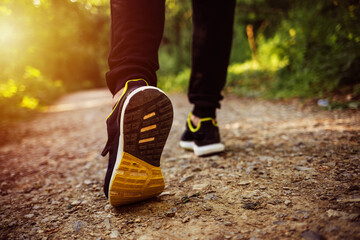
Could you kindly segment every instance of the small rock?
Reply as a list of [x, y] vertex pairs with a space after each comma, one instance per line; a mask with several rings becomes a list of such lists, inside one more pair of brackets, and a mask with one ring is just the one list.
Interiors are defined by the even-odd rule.
[[239, 184], [237, 185], [241, 186], [245, 186], [250, 184], [250, 181], [241, 181], [237, 183]]
[[284, 201], [284, 203], [287, 207], [288, 206], [291, 204], [291, 200], [288, 199]]
[[178, 158], [174, 157], [170, 158], [164, 160], [167, 162], [174, 162], [178, 160]]
[[256, 202], [248, 202], [244, 204], [243, 203], [242, 208], [250, 210], [254, 210], [257, 209], [257, 208], [259, 204]]
[[115, 239], [119, 238], [119, 232], [116, 230], [112, 230], [110, 236], [110, 238], [114, 238]]
[[324, 99], [320, 99], [317, 101], [317, 105], [321, 107], [328, 107], [329, 105], [329, 104], [328, 100]]
[[136, 223], [140, 223], [141, 221], [141, 219], [139, 218], [137, 218], [133, 221]]
[[87, 178], [84, 182], [84, 184], [88, 185], [92, 183], [92, 181], [88, 179]]
[[180, 181], [180, 183], [183, 183], [191, 180], [194, 179], [195, 175], [191, 175], [183, 177]]
[[29, 219], [35, 216], [33, 215], [35, 214], [28, 214], [23, 216], [28, 219]]
[[207, 205], [204, 205], [203, 207], [204, 211], [211, 211], [212, 209], [212, 207]]
[[295, 169], [299, 171], [312, 171], [313, 169], [308, 167], [300, 166], [296, 166]]
[[335, 218], [340, 217], [344, 215], [343, 213], [332, 209], [330, 209], [326, 212], [329, 218]]
[[78, 200], [76, 200], [72, 202], [71, 205], [75, 206], [80, 204], [82, 202]]
[[202, 169], [198, 167], [196, 167], [191, 170], [194, 172], [198, 172], [202, 171]]
[[197, 184], [193, 185], [193, 188], [191, 188], [195, 191], [202, 191], [208, 187], [210, 185], [207, 183], [203, 183], [201, 184]]
[[302, 232], [300, 236], [304, 238], [306, 240], [325, 240], [326, 238], [320, 234], [316, 232], [312, 231], [306, 231]]
[[111, 229], [110, 219], [105, 219], [104, 221], [106, 229], [109, 230]]
[[164, 196], [170, 196], [175, 194], [168, 191], [167, 192], [163, 192], [157, 196], [161, 197]]
[[106, 212], [110, 210], [111, 209], [111, 205], [109, 204], [107, 204], [107, 206], [106, 204], [104, 208], [105, 212]]
[[77, 232], [79, 231], [87, 225], [87, 223], [83, 221], [79, 220], [75, 222], [74, 221], [72, 228], [73, 226], [73, 230], [76, 232]]
[[220, 199], [213, 193], [210, 193], [206, 195], [205, 194], [204, 201], [212, 200], [216, 201]]
[[226, 221], [224, 225], [227, 226], [232, 226], [232, 222], [228, 221], [227, 222]]
[[276, 205], [281, 204], [281, 201], [278, 199], [273, 199], [275, 200], [271, 200], [267, 202], [272, 205]]
[[189, 222], [190, 221], [190, 217], [186, 217], [181, 221], [184, 223]]
[[177, 211], [177, 210], [178, 209], [174, 208], [170, 210], [165, 213], [165, 216], [168, 217], [174, 217]]

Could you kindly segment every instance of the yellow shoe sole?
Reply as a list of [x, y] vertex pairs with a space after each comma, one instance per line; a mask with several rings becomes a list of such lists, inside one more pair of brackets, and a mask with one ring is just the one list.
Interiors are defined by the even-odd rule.
[[109, 199], [110, 204], [114, 206], [118, 206], [136, 202], [156, 196], [164, 190], [165, 184], [161, 171], [160, 167], [155, 167], [128, 153], [124, 152], [119, 166], [116, 170], [113, 180], [110, 184]]

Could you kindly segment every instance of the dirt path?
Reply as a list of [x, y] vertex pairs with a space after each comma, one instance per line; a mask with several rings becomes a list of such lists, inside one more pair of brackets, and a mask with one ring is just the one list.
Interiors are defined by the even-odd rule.
[[162, 157], [162, 168], [166, 183], [165, 192], [158, 197], [144, 202], [116, 209], [108, 205], [101, 188], [108, 160], [99, 155], [106, 140], [105, 120], [110, 108], [110, 96], [106, 90], [95, 90], [68, 95], [46, 113], [31, 122], [25, 122], [16, 129], [19, 140], [0, 146], [0, 172], [1, 194], [0, 207], [1, 217], [0, 239], [205, 239], [360, 239], [360, 112], [350, 111], [324, 111], [311, 107], [303, 107], [298, 103], [283, 103], [227, 97], [219, 114], [220, 129], [227, 151], [219, 156], [199, 158], [177, 146], [190, 107], [184, 95], [171, 95], [175, 110], [175, 119], [170, 136]]

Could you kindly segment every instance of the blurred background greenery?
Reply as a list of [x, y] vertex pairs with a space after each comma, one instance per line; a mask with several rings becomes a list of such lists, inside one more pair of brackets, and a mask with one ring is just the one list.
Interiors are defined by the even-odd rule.
[[[293, 97], [308, 98], [327, 98], [337, 94], [347, 95], [349, 99], [358, 99], [360, 94], [359, 72], [360, 66], [360, 0], [354, 0], [301, 0], [294, 1], [272, 0], [237, 0], [233, 47], [226, 91], [248, 97], [285, 98]], [[107, 70], [107, 56], [109, 48], [109, 21], [110, 17], [109, 0], [0, 0], [0, 101], [1, 121], [9, 121], [26, 115], [52, 103], [56, 98], [67, 92], [81, 89], [101, 87], [105, 86], [104, 74]], [[160, 51], [159, 86], [167, 91], [186, 91], [190, 73], [191, 45], [191, 0], [167, 0], [166, 21], [164, 35]]]

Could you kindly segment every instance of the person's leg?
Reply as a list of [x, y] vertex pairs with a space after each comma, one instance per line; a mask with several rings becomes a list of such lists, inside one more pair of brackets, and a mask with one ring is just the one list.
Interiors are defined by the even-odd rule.
[[180, 146], [186, 149], [193, 150], [195, 154], [201, 156], [220, 152], [224, 151], [225, 147], [220, 141], [219, 131], [216, 120], [216, 108], [220, 108], [221, 92], [225, 84], [229, 60], [232, 40], [235, 0], [228, 0], [224, 1], [216, 0], [192, 0], [193, 12], [193, 32], [192, 55], [192, 69], [188, 93], [189, 100], [194, 106], [192, 111], [187, 120], [186, 129], [181, 138]]
[[111, 0], [111, 47], [108, 61], [110, 70], [106, 75], [107, 84], [113, 95], [125, 86], [126, 81], [132, 79], [145, 79], [152, 86], [157, 86], [157, 81], [156, 72], [159, 68], [158, 61], [158, 49], [162, 37], [164, 26], [164, 22], [165, 0]]
[[225, 84], [232, 42], [235, 0], [228, 0], [224, 1], [218, 0], [192, 0], [193, 12], [193, 32], [192, 55], [192, 69], [188, 93], [189, 101], [194, 104], [193, 115], [202, 118], [207, 117], [211, 117], [215, 118], [215, 114], [216, 108], [220, 108], [220, 101], [222, 98], [221, 92]]
[[160, 166], [160, 158], [172, 124], [173, 114], [172, 105], [166, 94], [156, 87], [156, 71], [158, 67], [158, 49], [163, 32], [164, 20], [164, 0], [111, 0], [111, 25], [111, 50], [109, 58], [109, 64], [110, 70], [107, 74], [107, 84], [116, 101], [110, 114], [107, 119], [108, 141], [102, 153], [103, 157], [109, 152], [108, 170], [105, 177], [104, 192], [113, 206], [117, 206], [131, 203], [152, 197], [162, 192], [165, 185]]

